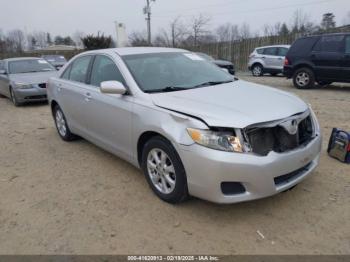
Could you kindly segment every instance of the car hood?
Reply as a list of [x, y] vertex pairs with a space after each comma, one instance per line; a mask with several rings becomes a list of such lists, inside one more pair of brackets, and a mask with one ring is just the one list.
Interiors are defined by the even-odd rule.
[[151, 94], [153, 102], [156, 106], [199, 118], [212, 127], [221, 127], [244, 128], [250, 125], [284, 119], [293, 115], [304, 112], [308, 109], [307, 104], [294, 95], [272, 88], [240, 80], [234, 82], [220, 85], [174, 92]]
[[41, 72], [31, 73], [11, 74], [10, 76], [10, 80], [13, 82], [20, 82], [26, 84], [36, 84], [45, 83], [50, 79], [48, 78], [54, 77], [58, 75], [58, 71], [51, 71], [47, 72]]

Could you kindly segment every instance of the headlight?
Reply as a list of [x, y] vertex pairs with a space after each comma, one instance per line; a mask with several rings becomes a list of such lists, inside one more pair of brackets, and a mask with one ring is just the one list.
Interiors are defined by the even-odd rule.
[[233, 135], [233, 133], [229, 132], [221, 132], [206, 130], [204, 130], [188, 128], [187, 130], [192, 139], [198, 144], [199, 144], [206, 147], [218, 150], [232, 152], [243, 152], [243, 149], [239, 138]]
[[32, 85], [18, 82], [16, 82], [15, 85], [17, 88], [22, 89], [28, 89], [32, 88]]

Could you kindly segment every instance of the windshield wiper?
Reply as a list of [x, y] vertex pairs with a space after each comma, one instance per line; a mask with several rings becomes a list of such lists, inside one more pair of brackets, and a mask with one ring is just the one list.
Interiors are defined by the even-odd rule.
[[193, 88], [197, 88], [201, 87], [210, 86], [222, 84], [233, 82], [233, 80], [229, 80], [227, 81], [210, 81], [199, 84], [193, 87]]
[[173, 86], [169, 86], [164, 88], [159, 89], [147, 90], [145, 90], [145, 93], [156, 93], [167, 92], [171, 92], [185, 90], [191, 89], [192, 88], [184, 87]]

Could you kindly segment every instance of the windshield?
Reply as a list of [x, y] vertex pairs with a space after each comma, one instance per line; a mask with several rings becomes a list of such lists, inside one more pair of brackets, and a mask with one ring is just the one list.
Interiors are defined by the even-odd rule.
[[35, 72], [39, 72], [56, 71], [56, 69], [44, 59], [25, 59], [27, 60], [23, 60], [13, 61], [9, 62], [9, 73], [11, 74], [28, 73]]
[[214, 85], [233, 81], [233, 77], [215, 65], [205, 60], [199, 56], [193, 53], [153, 53], [151, 54], [140, 54], [123, 56], [124, 61], [141, 89], [146, 92], [176, 91], [186, 89], [197, 88], [210, 85]]
[[64, 56], [54, 55], [46, 55], [41, 57], [45, 58], [44, 59], [50, 62], [59, 62], [63, 63], [67, 61], [66, 60]]

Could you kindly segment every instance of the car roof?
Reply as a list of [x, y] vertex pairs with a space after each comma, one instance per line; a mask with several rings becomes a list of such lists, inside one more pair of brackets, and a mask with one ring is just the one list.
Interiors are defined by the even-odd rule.
[[270, 46], [265, 46], [257, 47], [256, 49], [268, 48], [275, 47], [282, 47], [289, 48], [292, 46], [290, 45], [268, 45]]
[[16, 58], [9, 58], [2, 60], [5, 61], [9, 61], [7, 62], [15, 61], [19, 61], [26, 60], [35, 59], [37, 60], [41, 58], [35, 57], [18, 57]]
[[126, 47], [124, 48], [112, 48], [108, 49], [96, 50], [85, 52], [83, 54], [95, 53], [111, 54], [116, 53], [121, 56], [129, 55], [144, 54], [159, 53], [180, 52], [189, 52], [189, 51], [182, 49], [170, 48], [150, 47]]

